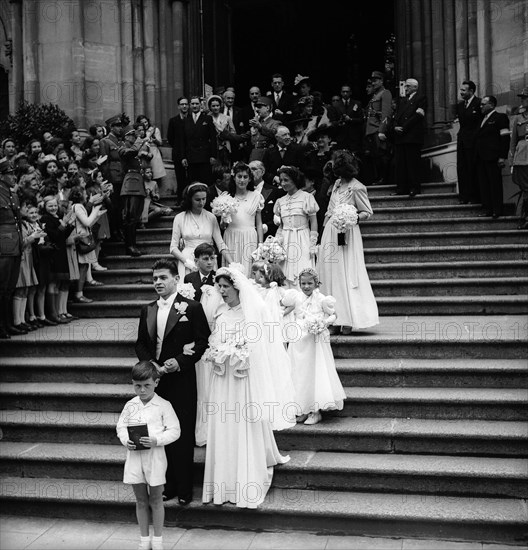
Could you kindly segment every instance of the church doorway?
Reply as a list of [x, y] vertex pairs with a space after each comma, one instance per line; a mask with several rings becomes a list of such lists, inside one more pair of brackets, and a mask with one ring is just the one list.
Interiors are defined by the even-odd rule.
[[366, 81], [373, 70], [384, 70], [386, 55], [386, 44], [394, 32], [394, 0], [378, 0], [374, 2], [356, 2], [341, 0], [238, 0], [229, 0], [231, 37], [229, 52], [231, 67], [231, 82], [215, 83], [216, 86], [233, 84], [237, 92], [237, 103], [242, 104], [248, 101], [248, 89], [253, 85], [259, 86], [263, 93], [270, 89], [271, 75], [277, 72], [283, 74], [289, 90], [293, 89], [294, 77], [298, 74], [311, 77], [314, 90], [321, 90], [326, 101], [330, 101], [332, 95], [339, 92], [341, 84], [348, 82], [352, 85], [354, 97], [364, 101], [366, 97], [365, 89]]

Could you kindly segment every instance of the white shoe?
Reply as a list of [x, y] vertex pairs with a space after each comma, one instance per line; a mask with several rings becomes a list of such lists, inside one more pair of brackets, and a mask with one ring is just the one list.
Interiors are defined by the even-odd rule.
[[91, 269], [94, 271], [104, 271], [108, 270], [108, 268], [100, 265], [97, 261], [96, 263], [93, 263]]
[[152, 548], [150, 539], [147, 541], [140, 541], [139, 545], [138, 546], [138, 550], [149, 550]]
[[314, 414], [313, 412], [309, 414], [307, 420], [303, 423], [306, 425], [313, 425], [318, 423], [322, 420], [322, 416], [320, 412], [321, 411], [316, 411]]
[[152, 550], [164, 550], [163, 541], [157, 541], [153, 538], [151, 541], [151, 546]]

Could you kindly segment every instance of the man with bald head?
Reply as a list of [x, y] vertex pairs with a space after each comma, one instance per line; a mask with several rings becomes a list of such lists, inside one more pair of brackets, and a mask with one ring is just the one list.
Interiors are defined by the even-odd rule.
[[405, 81], [405, 97], [400, 99], [394, 119], [394, 143], [396, 192], [392, 195], [407, 195], [411, 198], [420, 193], [421, 165], [421, 154], [425, 133], [425, 113], [427, 106], [427, 98], [418, 92], [419, 84], [416, 79], [410, 78]]

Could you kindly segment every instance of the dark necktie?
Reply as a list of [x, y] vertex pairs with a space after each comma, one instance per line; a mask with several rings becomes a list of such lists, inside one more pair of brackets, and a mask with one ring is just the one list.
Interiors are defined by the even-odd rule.
[[281, 157], [281, 158], [285, 158], [284, 157], [286, 151], [287, 150], [283, 148], [279, 150]]
[[466, 100], [464, 106], [466, 110], [468, 107], [469, 102]]
[[202, 276], [202, 284], [205, 284], [207, 281], [208, 277], [206, 276]]

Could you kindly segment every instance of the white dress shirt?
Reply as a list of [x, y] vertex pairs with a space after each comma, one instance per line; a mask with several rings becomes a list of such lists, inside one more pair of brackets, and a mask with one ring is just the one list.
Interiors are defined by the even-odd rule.
[[160, 297], [157, 302], [158, 307], [157, 318], [157, 328], [156, 351], [156, 359], [159, 359], [160, 356], [164, 338], [165, 330], [169, 314], [177, 294], [177, 291], [166, 300]]

